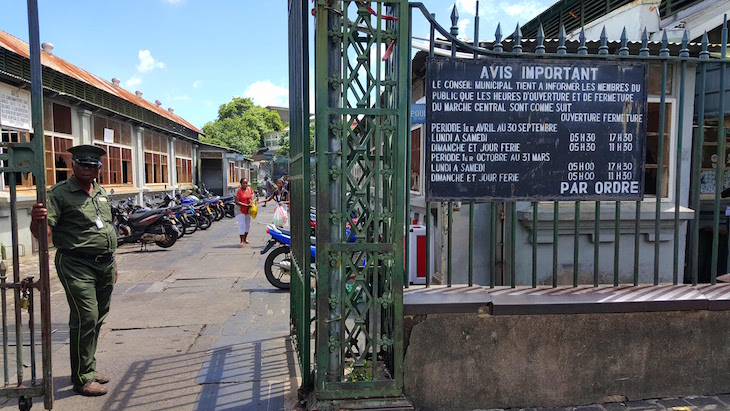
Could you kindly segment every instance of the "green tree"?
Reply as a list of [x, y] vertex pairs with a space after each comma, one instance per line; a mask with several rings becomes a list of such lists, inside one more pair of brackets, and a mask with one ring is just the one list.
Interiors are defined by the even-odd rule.
[[235, 149], [246, 155], [250, 155], [263, 145], [263, 133], [282, 130], [284, 126], [278, 113], [266, 109], [257, 105], [249, 98], [234, 97], [229, 103], [224, 104], [219, 107], [217, 120], [204, 124], [202, 131], [206, 134], [201, 138], [202, 142], [220, 145]]
[[280, 139], [280, 148], [278, 149], [276, 154], [279, 156], [289, 156], [290, 150], [290, 143], [289, 134], [287, 131]]

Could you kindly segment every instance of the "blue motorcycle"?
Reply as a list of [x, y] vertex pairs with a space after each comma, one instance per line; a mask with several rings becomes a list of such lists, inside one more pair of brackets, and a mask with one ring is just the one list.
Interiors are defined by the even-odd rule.
[[[278, 244], [278, 247], [267, 256], [264, 267], [265, 276], [272, 285], [283, 290], [288, 290], [290, 286], [291, 256], [291, 234], [289, 230], [271, 225], [267, 225], [267, 232], [271, 237], [260, 253], [265, 254], [273, 247]], [[316, 247], [310, 244], [310, 254], [313, 263], [316, 256]]]
[[[265, 254], [275, 246], [278, 245], [267, 257], [265, 262], [264, 269], [265, 275], [268, 281], [274, 286], [287, 291], [290, 287], [291, 255], [291, 235], [290, 230], [278, 227], [274, 225], [267, 225], [267, 232], [271, 237], [262, 250], [260, 254]], [[310, 255], [311, 259], [310, 263], [315, 263], [316, 255], [315, 236], [310, 236]], [[355, 235], [350, 235], [350, 230], [347, 228], [346, 233], [349, 242], [356, 242]]]

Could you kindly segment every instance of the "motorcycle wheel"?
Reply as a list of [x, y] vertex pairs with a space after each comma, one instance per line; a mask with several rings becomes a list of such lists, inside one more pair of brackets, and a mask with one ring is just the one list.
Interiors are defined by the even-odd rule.
[[177, 227], [179, 232], [178, 237], [178, 239], [183, 237], [185, 234], [185, 230], [186, 226], [185, 222], [182, 221], [182, 219], [177, 219], [177, 222], [176, 227]]
[[199, 228], [202, 230], [206, 230], [207, 229], [211, 226], [212, 222], [211, 217], [206, 215], [202, 215], [198, 217]]
[[199, 223], [197, 218], [192, 218], [188, 216], [185, 217], [186, 225], [185, 233], [189, 235], [192, 234], [197, 231]]
[[118, 244], [120, 244], [124, 243], [125, 238], [131, 235], [131, 228], [128, 226], [123, 224], [119, 224], [117, 228], [117, 232]]
[[290, 246], [282, 246], [271, 251], [266, 260], [264, 269], [267, 280], [274, 286], [283, 290], [290, 290], [290, 269], [281, 269], [280, 264], [285, 261], [290, 262]]
[[173, 230], [169, 229], [171, 230], [166, 230], [166, 240], [162, 241], [157, 241], [155, 242], [159, 247], [164, 248], [168, 248], [175, 244], [178, 238], [178, 234]]
[[216, 216], [215, 217], [215, 221], [219, 221], [224, 217], [224, 213], [223, 210], [218, 207], [214, 208]]
[[235, 218], [235, 210], [233, 205], [231, 205], [225, 207], [225, 211], [226, 217], [231, 218]]

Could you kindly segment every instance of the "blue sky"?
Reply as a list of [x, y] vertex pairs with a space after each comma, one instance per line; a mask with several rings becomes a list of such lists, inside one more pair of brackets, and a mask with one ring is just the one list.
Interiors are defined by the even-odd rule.
[[[148, 101], [160, 100], [165, 108], [173, 107], [176, 113], [199, 127], [216, 118], [218, 106], [237, 96], [252, 97], [258, 105], [288, 105], [287, 22], [287, 0], [126, 0], [122, 2], [109, 0], [39, 0], [40, 40], [54, 44], [54, 54], [104, 79], [119, 78], [125, 88], [131, 91], [141, 90]], [[552, 4], [553, 0], [482, 0], [479, 4], [481, 38], [492, 39], [497, 20], [502, 22], [503, 32], [511, 32], [518, 21], [524, 23]], [[0, 29], [28, 42], [27, 9], [26, 0], [3, 0], [0, 12]], [[473, 35], [473, 20], [476, 0], [456, 0], [460, 15], [459, 25], [470, 39]], [[446, 0], [423, 0], [444, 27], [450, 27], [449, 16], [454, 3]], [[428, 29], [422, 17], [414, 18], [414, 36], [428, 37]]]

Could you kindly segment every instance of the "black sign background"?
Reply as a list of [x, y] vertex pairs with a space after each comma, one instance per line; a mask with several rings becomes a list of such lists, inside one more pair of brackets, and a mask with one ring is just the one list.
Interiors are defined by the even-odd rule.
[[479, 61], [441, 58], [430, 58], [427, 64], [425, 154], [426, 201], [551, 200], [641, 200], [644, 192], [644, 166], [647, 111], [647, 85], [648, 67], [647, 63], [535, 59], [488, 59]]

